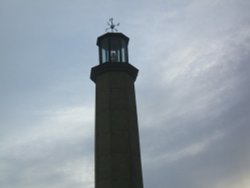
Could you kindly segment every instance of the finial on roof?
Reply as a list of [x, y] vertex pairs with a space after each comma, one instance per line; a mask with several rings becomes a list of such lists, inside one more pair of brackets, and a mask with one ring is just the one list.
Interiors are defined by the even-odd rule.
[[115, 32], [119, 31], [115, 28], [120, 25], [120, 23], [114, 24], [113, 20], [115, 19], [111, 18], [110, 18], [108, 23], [107, 21], [107, 25], [110, 27], [106, 28], [106, 32], [110, 30], [112, 32], [116, 31]]

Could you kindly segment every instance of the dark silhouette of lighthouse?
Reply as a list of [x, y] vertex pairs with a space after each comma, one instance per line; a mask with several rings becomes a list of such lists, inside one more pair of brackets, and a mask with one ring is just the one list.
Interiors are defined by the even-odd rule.
[[122, 33], [114, 32], [116, 29], [111, 18], [109, 24], [111, 31], [97, 38], [97, 45], [99, 48], [99, 65], [92, 68], [91, 71], [91, 80], [95, 82], [96, 86], [96, 100], [95, 123], [95, 188], [143, 188], [142, 172], [140, 150], [138, 126], [136, 104], [134, 84], [139, 70], [137, 69], [129, 63], [128, 56], [128, 46], [129, 38]]

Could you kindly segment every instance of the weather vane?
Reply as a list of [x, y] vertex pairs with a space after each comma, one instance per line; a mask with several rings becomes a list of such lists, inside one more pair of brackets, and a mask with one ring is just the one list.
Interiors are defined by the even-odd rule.
[[112, 32], [116, 31], [115, 32], [119, 31], [115, 28], [120, 25], [120, 23], [114, 24], [113, 20], [115, 19], [111, 18], [110, 18], [108, 23], [107, 21], [107, 25], [110, 27], [106, 28], [106, 32], [109, 30]]

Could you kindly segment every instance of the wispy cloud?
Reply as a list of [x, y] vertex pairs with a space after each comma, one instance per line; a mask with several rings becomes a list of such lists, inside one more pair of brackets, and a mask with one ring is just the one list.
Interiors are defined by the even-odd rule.
[[[71, 107], [73, 108], [63, 109], [56, 111], [36, 112], [43, 116], [39, 126], [30, 127], [23, 130], [18, 131], [8, 139], [2, 140], [0, 150], [2, 163], [1, 168], [2, 173], [1, 176], [3, 186], [8, 187], [14, 187], [15, 185], [19, 185], [29, 187], [33, 187], [33, 183], [43, 186], [49, 185], [57, 187], [57, 186], [68, 187], [67, 182], [75, 182], [75, 184], [86, 184], [89, 186], [93, 184], [93, 158], [92, 154], [93, 144], [93, 108], [81, 107]], [[15, 178], [15, 182], [9, 182], [11, 177]]]

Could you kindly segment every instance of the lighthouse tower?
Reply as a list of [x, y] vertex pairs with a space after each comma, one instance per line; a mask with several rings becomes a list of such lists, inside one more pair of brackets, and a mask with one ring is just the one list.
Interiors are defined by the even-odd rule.
[[137, 69], [129, 63], [128, 46], [129, 38], [122, 33], [114, 32], [115, 26], [112, 19], [110, 21], [110, 27], [111, 31], [97, 38], [97, 45], [99, 48], [99, 64], [91, 69], [91, 79], [96, 85], [95, 133], [95, 188], [143, 188], [142, 172], [140, 152], [139, 136], [137, 116], [136, 103], [134, 84], [139, 70]]

